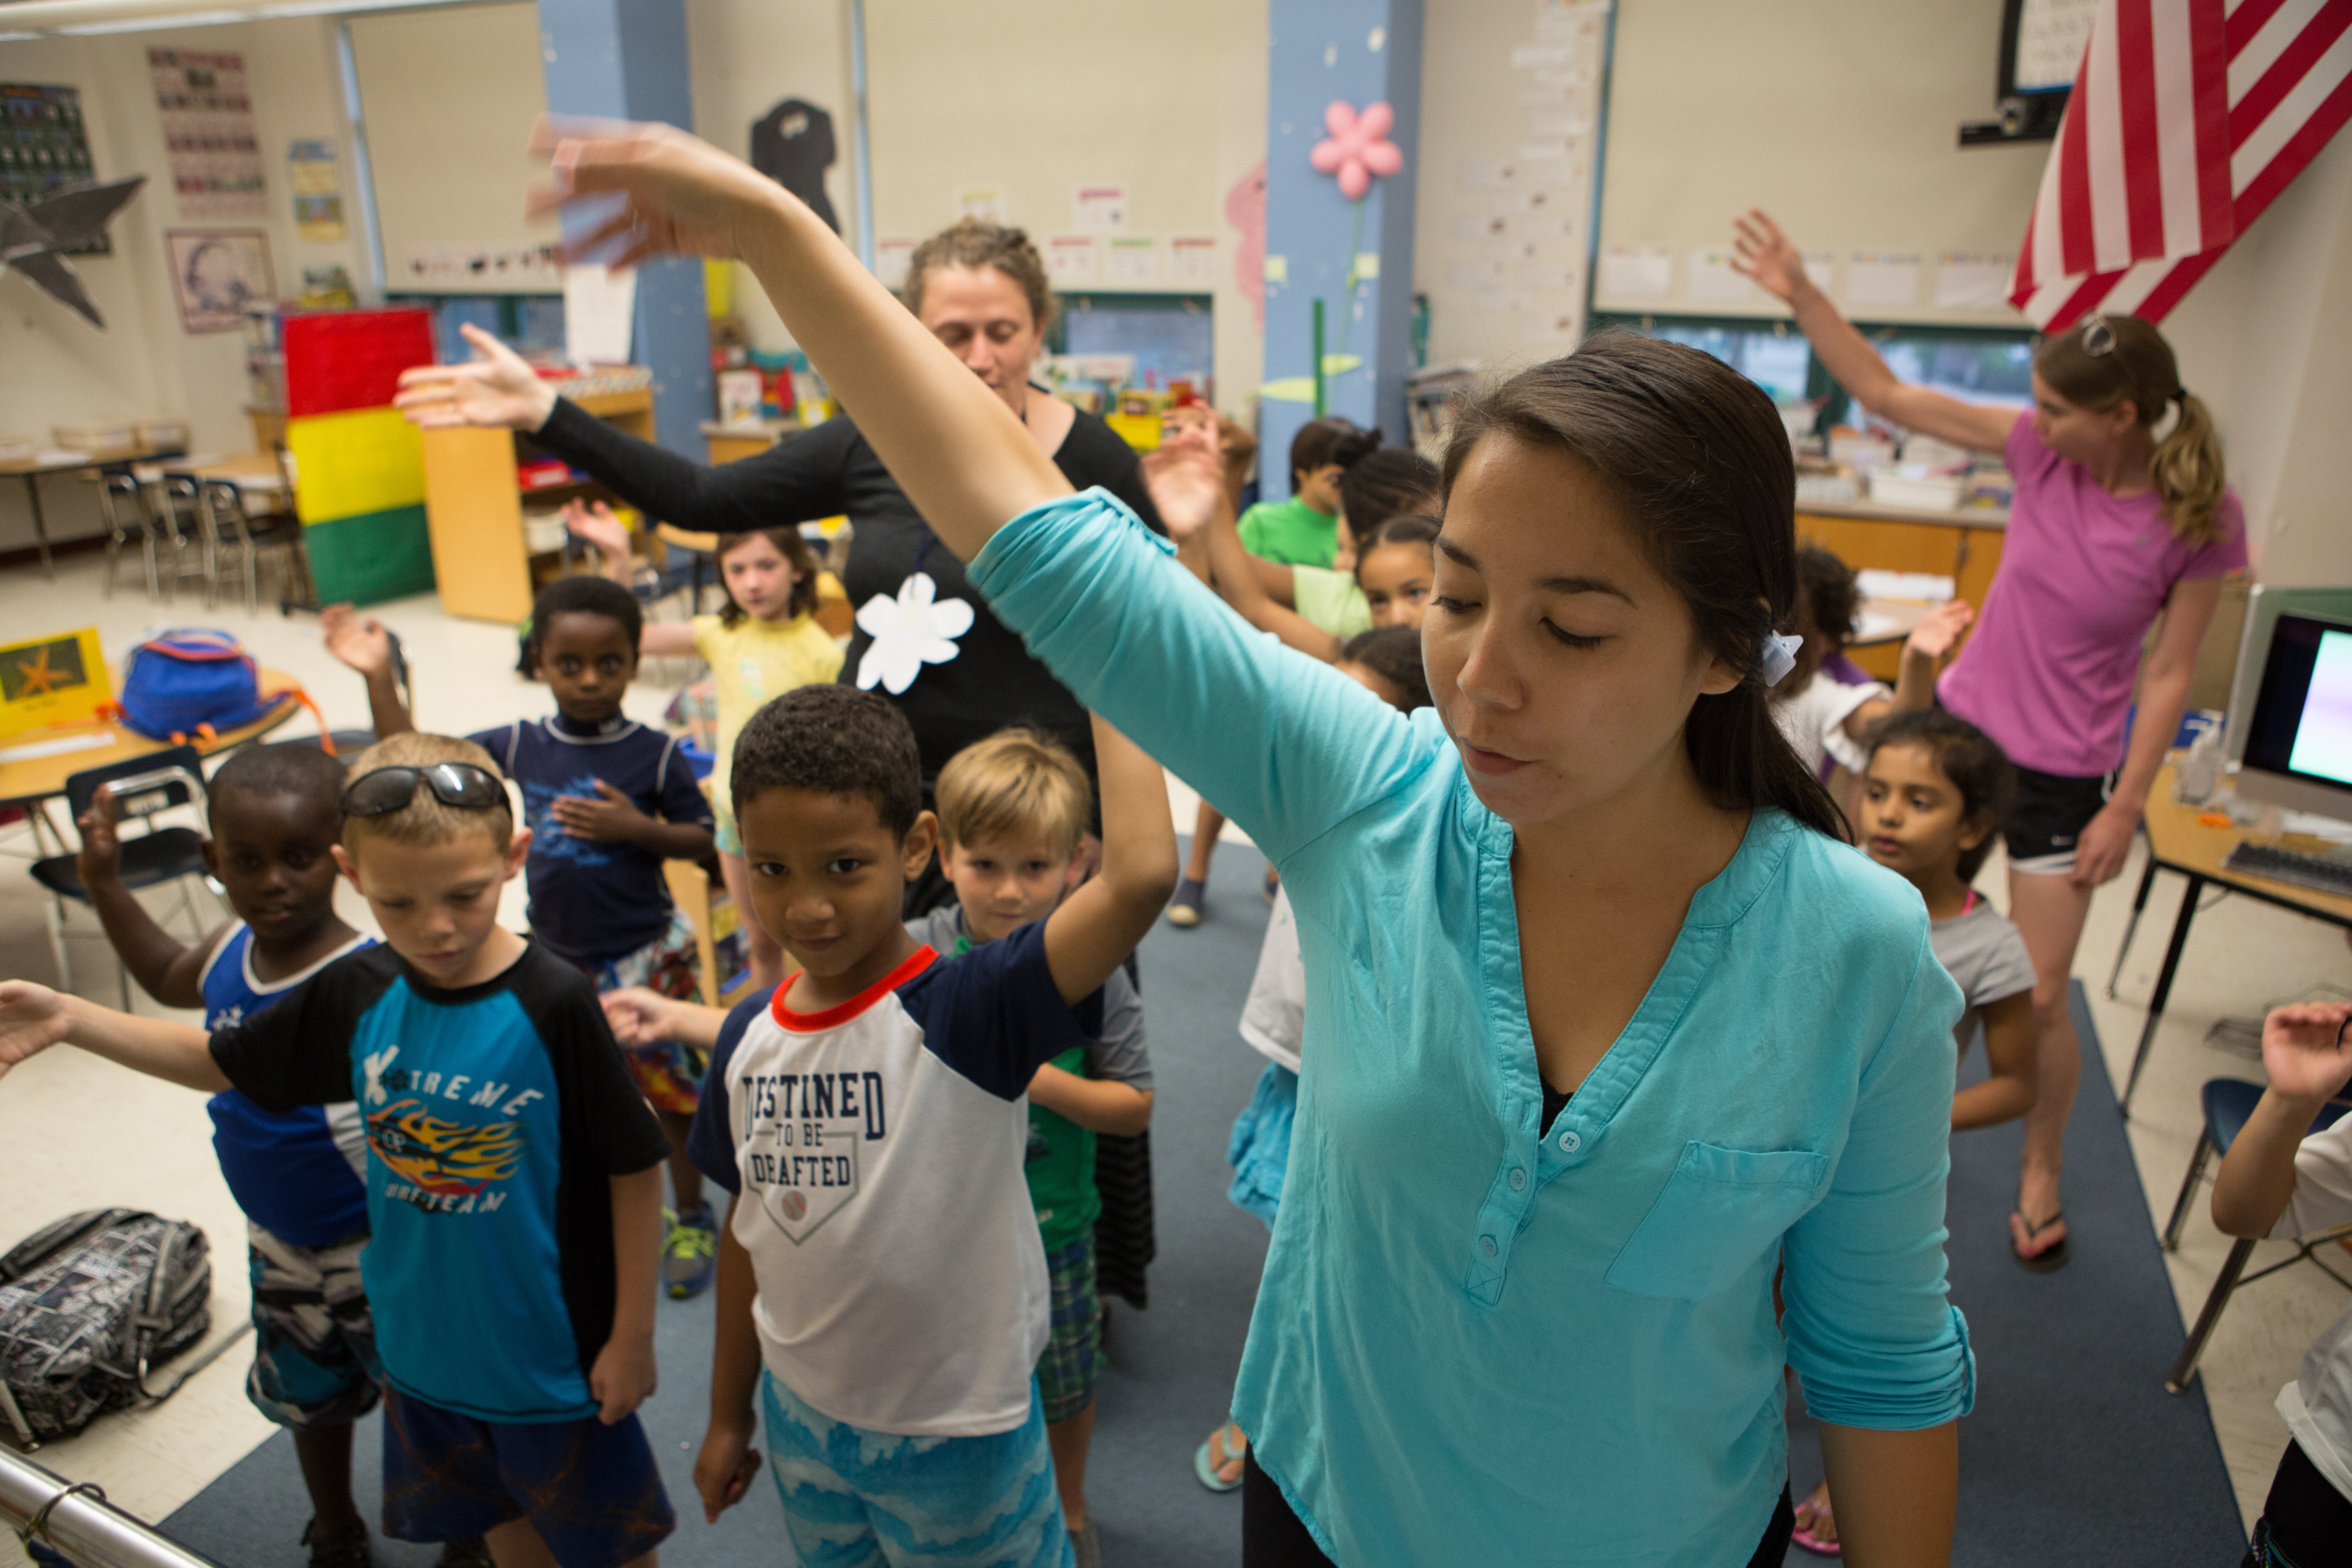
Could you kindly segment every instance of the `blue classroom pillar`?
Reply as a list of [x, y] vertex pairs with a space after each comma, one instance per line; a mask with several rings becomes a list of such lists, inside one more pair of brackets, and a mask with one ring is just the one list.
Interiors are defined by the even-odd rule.
[[[1260, 493], [1270, 500], [1291, 493], [1286, 453], [1296, 431], [1312, 416], [1312, 303], [1323, 300], [1326, 412], [1383, 429], [1392, 444], [1408, 440], [1402, 382], [1409, 370], [1423, 16], [1422, 0], [1271, 0], [1264, 363], [1267, 392], [1260, 406]], [[1310, 150], [1326, 136], [1326, 108], [1337, 99], [1360, 110], [1385, 100], [1396, 116], [1388, 136], [1404, 153], [1402, 174], [1374, 180], [1358, 212], [1333, 177], [1312, 167]]]
[[[665, 121], [691, 132], [693, 121], [684, 0], [539, 0], [547, 102], [551, 114]], [[713, 407], [709, 364], [709, 333], [701, 260], [671, 258], [640, 267], [635, 301], [634, 357], [653, 373], [656, 438], [663, 447], [700, 462], [708, 451], [699, 427]], [[573, 217], [564, 223], [567, 239], [596, 220]]]

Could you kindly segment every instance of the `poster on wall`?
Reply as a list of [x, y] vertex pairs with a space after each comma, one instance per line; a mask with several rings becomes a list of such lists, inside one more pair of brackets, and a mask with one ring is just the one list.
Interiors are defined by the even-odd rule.
[[268, 306], [277, 298], [265, 235], [257, 231], [228, 232], [171, 231], [165, 232], [173, 270], [173, 288], [184, 326], [190, 334], [242, 330], [248, 308]]
[[332, 140], [312, 139], [291, 141], [289, 153], [289, 179], [297, 231], [303, 240], [320, 243], [338, 243], [346, 238], [336, 145]]
[[[92, 183], [96, 178], [80, 110], [78, 89], [70, 87], [0, 83], [0, 199], [27, 206], [58, 191]], [[102, 228], [90, 238], [63, 252], [70, 256], [110, 255], [110, 243]]]
[[255, 131], [241, 54], [151, 47], [148, 59], [181, 217], [190, 220], [260, 219], [267, 216], [266, 182], [260, 148]]

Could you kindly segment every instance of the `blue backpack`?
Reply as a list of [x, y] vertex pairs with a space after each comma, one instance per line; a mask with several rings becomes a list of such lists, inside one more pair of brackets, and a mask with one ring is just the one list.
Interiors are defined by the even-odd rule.
[[229, 633], [206, 629], [179, 629], [163, 632], [134, 647], [126, 665], [119, 700], [126, 725], [149, 738], [177, 742], [240, 727], [261, 718], [272, 706], [260, 697], [256, 662]]

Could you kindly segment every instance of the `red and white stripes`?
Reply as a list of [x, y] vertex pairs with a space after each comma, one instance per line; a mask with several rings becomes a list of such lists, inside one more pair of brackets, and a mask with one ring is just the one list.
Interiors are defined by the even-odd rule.
[[2010, 298], [2038, 326], [2059, 331], [2093, 310], [2160, 320], [2352, 115], [2352, 0], [2103, 0], [2026, 236]]

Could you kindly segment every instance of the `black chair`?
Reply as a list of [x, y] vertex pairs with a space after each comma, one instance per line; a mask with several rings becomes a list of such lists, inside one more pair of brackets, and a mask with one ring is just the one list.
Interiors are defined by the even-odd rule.
[[[2248, 1275], [2244, 1271], [2257, 1239], [2236, 1238], [2165, 1385], [2175, 1395], [2183, 1394], [2234, 1289], [2306, 1259], [2350, 1289], [2352, 1282], [2318, 1257], [2315, 1248], [2352, 1231], [2352, 1225], [2299, 1239], [2295, 1254]], [[2263, 1086], [2240, 1079], [2218, 1079], [2206, 1081], [2200, 1093], [2205, 1124], [2162, 1239], [2166, 1251], [2176, 1250], [2192, 1200], [2210, 1162], [2217, 1153], [2224, 1156], [2263, 1094]], [[2352, 1105], [2338, 1100], [2328, 1103], [2308, 1129], [2312, 1134], [2328, 1129], [2352, 1110]]]
[[[162, 811], [190, 805], [205, 822], [205, 786], [200, 755], [194, 747], [182, 745], [77, 773], [67, 780], [67, 800], [76, 819], [88, 811], [99, 789], [109, 786], [118, 813], [121, 880], [132, 890], [177, 881], [194, 940], [201, 941], [205, 931], [190, 893], [189, 880], [207, 874], [201, 849], [207, 832], [183, 826], [157, 826], [152, 819]], [[47, 915], [48, 932], [62, 989], [70, 993], [74, 984], [65, 940], [68, 901], [89, 904], [74, 855], [59, 855], [34, 862], [30, 874], [50, 895]], [[131, 1006], [128, 970], [120, 971], [124, 1010]], [[147, 831], [133, 836], [124, 832], [133, 821], [144, 822]]]
[[109, 531], [105, 543], [106, 569], [101, 586], [102, 597], [110, 598], [125, 548], [136, 548], [143, 563], [148, 595], [152, 601], [160, 596], [157, 530], [145, 492], [128, 464], [100, 469], [100, 504]]

